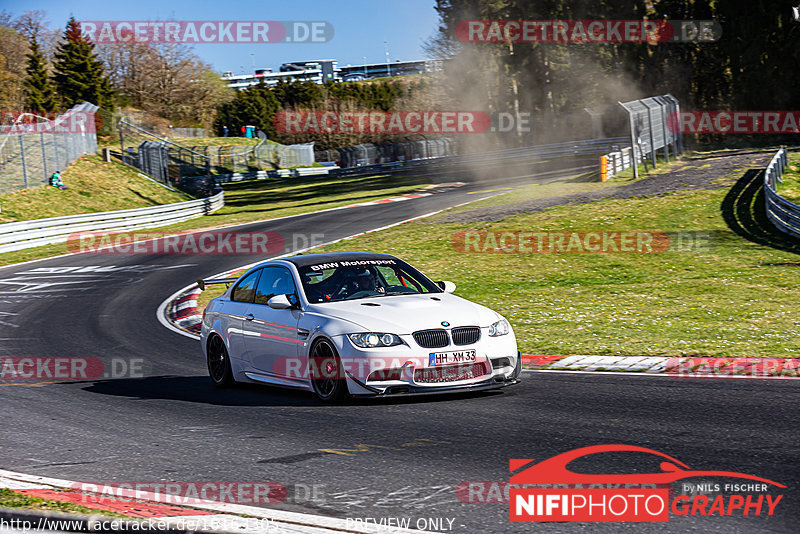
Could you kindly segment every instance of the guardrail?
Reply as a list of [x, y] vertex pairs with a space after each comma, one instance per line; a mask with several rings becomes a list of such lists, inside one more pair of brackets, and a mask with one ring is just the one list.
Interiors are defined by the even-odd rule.
[[781, 231], [795, 237], [800, 237], [800, 206], [785, 199], [777, 193], [776, 184], [782, 182], [782, 176], [788, 161], [788, 150], [783, 146], [772, 158], [764, 173], [764, 183], [765, 205], [767, 218]]
[[266, 170], [212, 175], [206, 175], [182, 178], [185, 180], [193, 180], [211, 178], [217, 183], [223, 183], [262, 179], [273, 178], [288, 178], [318, 176], [326, 176], [334, 170], [339, 169], [337, 165], [327, 167], [308, 167], [289, 169]]
[[635, 152], [637, 165], [643, 161], [639, 151], [634, 151], [632, 147], [626, 147], [619, 150], [613, 151], [601, 156], [601, 181], [605, 181], [610, 178], [629, 168], [633, 167], [633, 157]]
[[220, 192], [211, 197], [189, 201], [152, 207], [75, 215], [0, 224], [0, 253], [9, 252], [39, 246], [67, 241], [69, 235], [82, 232], [118, 231], [157, 227], [184, 221], [214, 212], [224, 205], [224, 193]]
[[415, 172], [421, 175], [434, 176], [439, 172], [447, 170], [457, 172], [460, 168], [493, 167], [504, 165], [524, 166], [545, 161], [584, 156], [593, 157], [606, 153], [614, 147], [624, 146], [629, 141], [627, 137], [616, 137], [567, 142], [460, 155], [435, 157], [421, 159], [380, 163], [353, 167], [311, 167], [292, 169], [282, 169], [271, 171], [256, 171], [216, 175], [206, 175], [183, 178], [184, 181], [204, 181], [220, 183], [269, 178], [287, 178], [303, 176], [356, 177], [373, 175]]

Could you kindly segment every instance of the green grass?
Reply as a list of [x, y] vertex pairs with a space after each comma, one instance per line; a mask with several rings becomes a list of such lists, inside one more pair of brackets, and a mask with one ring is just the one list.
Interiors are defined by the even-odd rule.
[[[226, 205], [213, 214], [172, 225], [157, 228], [158, 232], [174, 232], [219, 227], [305, 213], [404, 194], [422, 189], [428, 183], [426, 178], [407, 176], [384, 176], [335, 178], [313, 177], [256, 180], [225, 184]], [[0, 254], [1, 265], [67, 253], [66, 244], [61, 243], [47, 246]], [[61, 200], [68, 197], [58, 196], [70, 193], [75, 194], [72, 183], [65, 174], [64, 180], [71, 188], [63, 192], [52, 187], [46, 192], [49, 199]], [[156, 189], [169, 193], [165, 188], [136, 176], [136, 172], [126, 168], [121, 168], [132, 173], [135, 177]], [[45, 202], [40, 212], [31, 207], [27, 208], [29, 215], [48, 211]], [[122, 208], [104, 203], [102, 209], [95, 209], [91, 211], [102, 211]], [[2, 215], [6, 215], [6, 200], [2, 199]], [[99, 162], [99, 158], [92, 156], [89, 160]], [[105, 194], [113, 197], [113, 192], [109, 189]], [[36, 215], [42, 217], [55, 215]]]
[[[730, 188], [717, 190], [675, 193], [652, 197], [602, 201], [583, 205], [560, 206], [540, 212], [515, 215], [496, 223], [438, 224], [444, 214], [325, 247], [319, 251], [363, 250], [396, 254], [424, 270], [435, 279], [450, 279], [458, 284], [457, 294], [502, 312], [514, 325], [522, 352], [537, 354], [667, 355], [682, 356], [797, 357], [800, 352], [800, 315], [796, 312], [800, 294], [800, 263], [796, 253], [755, 243], [730, 230], [720, 208]], [[452, 235], [461, 230], [588, 231], [638, 231], [709, 232], [714, 235], [714, 246], [704, 251], [643, 254], [583, 254], [571, 253], [499, 254], [461, 253], [453, 249]]]
[[399, 195], [419, 190], [427, 184], [427, 178], [383, 175], [366, 177], [308, 177], [255, 180], [224, 184], [225, 206], [213, 214], [165, 228], [172, 230], [182, 230], [224, 226], [304, 213]]
[[[256, 138], [234, 137], [216, 137], [194, 138], [176, 138], [169, 138], [170, 141], [186, 147], [203, 146], [255, 146], [260, 140]], [[120, 147], [120, 142], [118, 134], [111, 136], [98, 136], [98, 149], [107, 148], [118, 151]], [[126, 146], [137, 145], [145, 137], [139, 138], [137, 137], [135, 141], [129, 141]], [[267, 140], [266, 144], [278, 144], [275, 141]]]
[[[212, 299], [222, 295], [228, 287], [224, 284], [219, 284], [217, 285], [207, 286], [205, 290], [198, 296], [197, 303], [197, 309], [202, 311]], [[227, 277], [231, 278], [238, 278], [244, 271], [236, 272]]]
[[[168, 140], [186, 147], [197, 146], [256, 146], [261, 140], [257, 138], [233, 137], [217, 137], [195, 138], [183, 138], [173, 137]], [[267, 140], [265, 144], [279, 144], [275, 141]]]
[[[640, 179], [645, 177], [657, 175], [680, 170], [690, 164], [686, 158], [689, 154], [685, 154], [678, 160], [671, 154], [669, 163], [667, 163], [663, 155], [663, 151], [659, 151], [656, 157], [656, 167], [654, 168], [652, 164], [652, 159], [647, 158], [647, 171], [644, 163], [638, 164], [638, 172]], [[634, 169], [631, 167], [620, 172], [613, 176], [609, 177], [609, 181], [617, 182], [631, 180], [634, 176]]]
[[0, 508], [19, 508], [33, 510], [41, 510], [90, 515], [95, 514], [101, 514], [109, 516], [122, 518], [129, 517], [118, 513], [96, 509], [68, 502], [64, 502], [48, 499], [28, 496], [8, 489], [0, 488]]
[[789, 201], [796, 203], [800, 203], [800, 152], [790, 150], [788, 157], [788, 164], [782, 177], [783, 183], [778, 182], [776, 188], [778, 193]]
[[188, 196], [171, 191], [140, 176], [136, 170], [118, 163], [104, 163], [98, 155], [80, 157], [62, 172], [62, 179], [69, 189], [62, 190], [46, 185], [39, 187], [6, 194], [0, 196], [0, 223], [94, 212], [144, 207], [177, 202], [188, 200]]

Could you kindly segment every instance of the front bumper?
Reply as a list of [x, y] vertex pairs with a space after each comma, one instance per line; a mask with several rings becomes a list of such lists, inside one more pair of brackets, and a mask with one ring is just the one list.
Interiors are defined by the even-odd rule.
[[511, 368], [495, 368], [489, 359], [490, 374], [469, 380], [464, 380], [454, 383], [434, 383], [418, 384], [411, 378], [378, 382], [368, 382], [348, 372], [344, 373], [348, 382], [348, 389], [353, 397], [381, 397], [438, 394], [484, 391], [502, 388], [519, 383], [522, 366], [521, 354], [517, 352], [515, 365]]
[[[364, 389], [372, 391], [367, 393], [350, 393], [354, 397], [381, 397], [414, 396], [453, 393], [474, 392], [498, 389], [519, 383], [518, 378], [504, 378], [498, 376], [476, 383], [430, 386], [400, 385], [390, 386], [386, 387], [382, 390], [363, 384], [358, 385]], [[347, 378], [357, 381], [352, 376]]]

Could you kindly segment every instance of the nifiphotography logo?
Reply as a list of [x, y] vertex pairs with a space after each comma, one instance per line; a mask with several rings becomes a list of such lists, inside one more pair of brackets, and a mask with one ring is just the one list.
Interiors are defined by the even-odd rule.
[[[680, 461], [661, 452], [642, 447], [619, 444], [610, 444], [579, 448], [539, 462], [529, 459], [511, 459], [508, 467], [513, 474], [509, 482], [510, 522], [668, 522], [671, 514], [678, 516], [772, 516], [785, 495], [768, 493], [771, 488], [787, 488], [780, 483], [744, 473], [709, 470], [694, 470]], [[645, 453], [661, 457], [660, 472], [628, 474], [584, 474], [572, 471], [567, 466], [573, 461], [595, 454], [609, 452]], [[704, 477], [702, 484], [681, 483], [678, 491], [671, 492], [671, 483], [694, 477]], [[706, 483], [709, 476], [741, 480], [722, 483]]]

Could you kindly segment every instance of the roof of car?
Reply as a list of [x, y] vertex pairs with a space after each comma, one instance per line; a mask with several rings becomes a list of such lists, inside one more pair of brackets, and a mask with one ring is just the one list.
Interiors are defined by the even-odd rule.
[[380, 260], [390, 259], [397, 260], [398, 258], [389, 254], [364, 252], [336, 252], [332, 253], [324, 253], [300, 255], [283, 258], [283, 260], [293, 263], [297, 268], [326, 263], [346, 261], [350, 261], [369, 260], [373, 259]]

